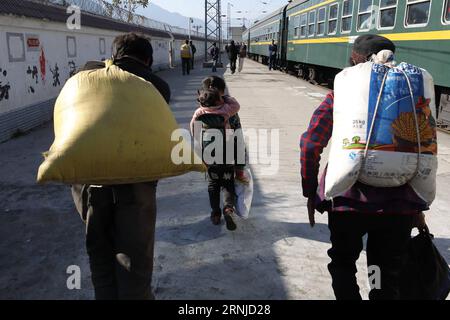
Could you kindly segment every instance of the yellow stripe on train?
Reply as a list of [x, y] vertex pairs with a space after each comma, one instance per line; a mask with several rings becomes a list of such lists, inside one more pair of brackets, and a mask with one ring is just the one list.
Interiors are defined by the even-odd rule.
[[[420, 41], [443, 40], [450, 40], [450, 30], [444, 30], [440, 31], [433, 31], [417, 32], [401, 33], [379, 34], [393, 41]], [[288, 43], [295, 44], [334, 43], [344, 43], [346, 42], [351, 43], [357, 36], [347, 36], [345, 37], [316, 38], [307, 39], [291, 40]]]

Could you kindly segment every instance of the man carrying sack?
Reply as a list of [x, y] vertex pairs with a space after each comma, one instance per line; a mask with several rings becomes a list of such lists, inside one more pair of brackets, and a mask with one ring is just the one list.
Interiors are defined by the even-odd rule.
[[[141, 183], [101, 186], [97, 185], [73, 185], [72, 192], [76, 207], [86, 224], [86, 242], [96, 299], [101, 300], [109, 300], [124, 299], [141, 300], [154, 299], [151, 289], [153, 262], [156, 215], [156, 200], [157, 180]], [[150, 71], [153, 60], [153, 50], [149, 40], [144, 36], [133, 33], [117, 36], [113, 44], [114, 48], [113, 63], [121, 69], [140, 77], [153, 84], [168, 103], [171, 94], [168, 84]], [[101, 62], [88, 62], [81, 71], [104, 68], [105, 64]]]
[[[413, 227], [425, 228], [426, 224], [422, 211], [428, 210], [430, 203], [421, 198], [409, 182], [391, 187], [374, 186], [360, 181], [366, 169], [362, 167], [357, 173], [358, 180], [344, 191], [328, 196], [327, 191], [334, 185], [330, 180], [334, 169], [338, 172], [343, 170], [344, 164], [348, 163], [352, 164], [358, 159], [359, 149], [365, 143], [368, 149], [375, 144], [379, 149], [369, 152], [379, 152], [380, 148], [391, 151], [390, 156], [394, 157], [403, 147], [397, 144], [387, 145], [377, 144], [378, 140], [366, 138], [365, 126], [368, 122], [367, 118], [352, 122], [350, 117], [359, 115], [354, 108], [359, 107], [367, 111], [370, 105], [356, 105], [368, 95], [353, 88], [365, 85], [370, 81], [352, 82], [351, 78], [342, 86], [342, 79], [348, 79], [349, 74], [366, 70], [394, 72], [401, 72], [402, 65], [395, 69], [391, 69], [395, 44], [383, 37], [369, 34], [361, 36], [355, 41], [350, 59], [352, 67], [344, 70], [335, 78], [335, 93], [330, 93], [314, 113], [308, 129], [301, 137], [301, 169], [303, 192], [304, 197], [308, 198], [308, 210], [311, 227], [315, 224], [315, 210], [328, 213], [331, 247], [328, 253], [332, 261], [328, 266], [335, 295], [338, 300], [357, 300], [361, 299], [356, 277], [357, 270], [356, 263], [363, 248], [363, 238], [367, 233], [367, 259], [369, 275], [379, 279], [368, 295], [371, 300], [389, 300], [400, 299], [400, 285], [401, 273], [404, 266]], [[333, 135], [333, 143], [328, 165], [319, 184], [318, 179], [320, 156]], [[398, 86], [403, 83], [405, 76], [386, 76], [388, 81], [395, 84], [383, 90], [383, 97], [395, 96], [399, 91]], [[427, 119], [427, 123], [433, 123], [429, 107], [423, 103], [423, 108], [413, 108], [420, 119]], [[364, 132], [353, 141], [341, 140], [339, 134], [360, 129]], [[385, 137], [392, 140], [392, 130], [385, 126], [380, 129], [376, 138]], [[353, 161], [337, 161], [340, 153], [333, 153], [334, 150], [348, 153]], [[390, 53], [387, 60], [380, 63], [374, 61], [382, 53]], [[431, 126], [426, 128], [430, 135], [430, 142], [434, 145], [435, 129]], [[425, 71], [408, 65], [411, 70], [425, 79]], [[434, 149], [427, 146], [428, 140], [422, 139], [422, 153]], [[338, 104], [343, 98], [357, 101], [354, 105]], [[403, 99], [410, 112], [412, 106], [410, 96], [406, 96], [409, 100]], [[337, 179], [334, 184], [356, 176], [347, 174], [341, 179]], [[348, 97], [345, 88], [350, 88], [354, 92]], [[386, 119], [380, 117], [375, 118], [378, 123]], [[421, 106], [422, 97], [415, 97]], [[398, 166], [398, 171], [404, 170], [404, 166]], [[371, 81], [379, 81], [377, 77], [372, 77]], [[370, 174], [380, 178], [378, 172]], [[430, 98], [431, 94], [425, 92], [426, 98]], [[412, 153], [412, 159], [418, 158]], [[387, 109], [380, 107], [380, 112]], [[398, 110], [388, 110], [394, 113]], [[400, 119], [405, 113], [400, 113]], [[401, 105], [395, 104], [396, 109]], [[388, 177], [395, 176], [395, 172]], [[432, 99], [424, 99], [428, 102]]]

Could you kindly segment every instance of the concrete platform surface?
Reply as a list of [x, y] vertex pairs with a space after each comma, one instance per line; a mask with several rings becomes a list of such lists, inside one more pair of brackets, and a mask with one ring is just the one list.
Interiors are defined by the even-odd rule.
[[[240, 114], [245, 129], [266, 129], [269, 135], [278, 129], [280, 146], [279, 172], [268, 176], [267, 165], [261, 164], [251, 166], [255, 177], [255, 195], [250, 220], [237, 220], [238, 228], [236, 232], [228, 232], [224, 226], [212, 226], [209, 220], [210, 213], [205, 176], [197, 173], [161, 181], [158, 191], [158, 211], [155, 262], [153, 285], [157, 299], [334, 299], [327, 267], [329, 260], [326, 253], [330, 246], [326, 215], [318, 215], [316, 228], [310, 228], [307, 218], [306, 201], [302, 198], [299, 170], [299, 136], [306, 130], [311, 114], [324, 98], [327, 90], [277, 71], [270, 71], [265, 67], [247, 59], [244, 72], [231, 75], [228, 70], [219, 69], [219, 75], [224, 74], [231, 95], [238, 99], [242, 108]], [[48, 124], [25, 135], [0, 145], [0, 299], [93, 299], [93, 294], [87, 256], [84, 245], [84, 227], [73, 205], [69, 188], [62, 185], [37, 186], [35, 182], [37, 169], [42, 160], [40, 153], [48, 149], [53, 139], [52, 125]], [[439, 135], [440, 163], [438, 182], [438, 197], [427, 217], [437, 245], [446, 259], [450, 262], [450, 227], [448, 221], [450, 178], [450, 136], [443, 133]], [[190, 76], [183, 77], [179, 69], [159, 73], [168, 81], [173, 91], [172, 109], [181, 125], [186, 128], [196, 107], [196, 91], [202, 79], [211, 73], [199, 63]], [[82, 272], [82, 290], [68, 290], [66, 268], [71, 265], [79, 265]], [[364, 296], [367, 297], [368, 285], [366, 278], [365, 253], [359, 260], [358, 279]]]

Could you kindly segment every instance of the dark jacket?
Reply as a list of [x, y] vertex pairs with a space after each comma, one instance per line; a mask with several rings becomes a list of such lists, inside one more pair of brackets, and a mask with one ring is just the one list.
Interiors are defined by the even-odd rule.
[[244, 45], [241, 45], [239, 53], [240, 58], [245, 58], [247, 55], [247, 47], [244, 43]]
[[[168, 84], [162, 79], [153, 73], [149, 67], [138, 61], [127, 57], [128, 58], [123, 58], [114, 62], [119, 68], [123, 70], [131, 73], [144, 79], [153, 84], [158, 91], [159, 91], [168, 104], [170, 102], [171, 94], [170, 88]], [[105, 63], [100, 61], [89, 61], [80, 70], [80, 71], [100, 69], [105, 67]]]
[[210, 54], [213, 60], [218, 60], [219, 58], [219, 56], [220, 52], [218, 47], [212, 47], [210, 51]]
[[237, 60], [239, 52], [239, 50], [237, 46], [233, 44], [227, 46], [227, 50], [228, 56], [230, 60]]
[[270, 45], [269, 48], [269, 54], [272, 58], [272, 56], [276, 56], [278, 49], [278, 47], [275, 43], [274, 45]]

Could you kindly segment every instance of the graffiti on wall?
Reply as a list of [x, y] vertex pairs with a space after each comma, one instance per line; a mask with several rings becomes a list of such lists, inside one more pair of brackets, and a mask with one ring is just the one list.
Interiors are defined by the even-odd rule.
[[45, 57], [44, 48], [41, 48], [41, 53], [39, 59], [40, 66], [41, 78], [44, 83], [45, 83], [46, 73], [46, 61]]
[[31, 93], [35, 93], [35, 89], [33, 85], [34, 83], [37, 84], [39, 83], [38, 78], [38, 70], [37, 66], [33, 66], [33, 67], [28, 66], [28, 68], [26, 72], [28, 76], [29, 80], [31, 76], [31, 83], [29, 83], [28, 88], [28, 92]]
[[76, 65], [74, 61], [73, 60], [68, 62], [69, 70], [69, 78], [75, 75], [76, 73]]
[[0, 101], [7, 100], [9, 100], [9, 90], [11, 89], [10, 84], [7, 80], [7, 71], [0, 68]]
[[55, 66], [53, 70], [50, 66], [50, 71], [51, 71], [53, 79], [53, 85], [54, 87], [59, 86], [61, 85], [59, 77], [60, 77], [59, 68], [57, 63], [55, 63]]

